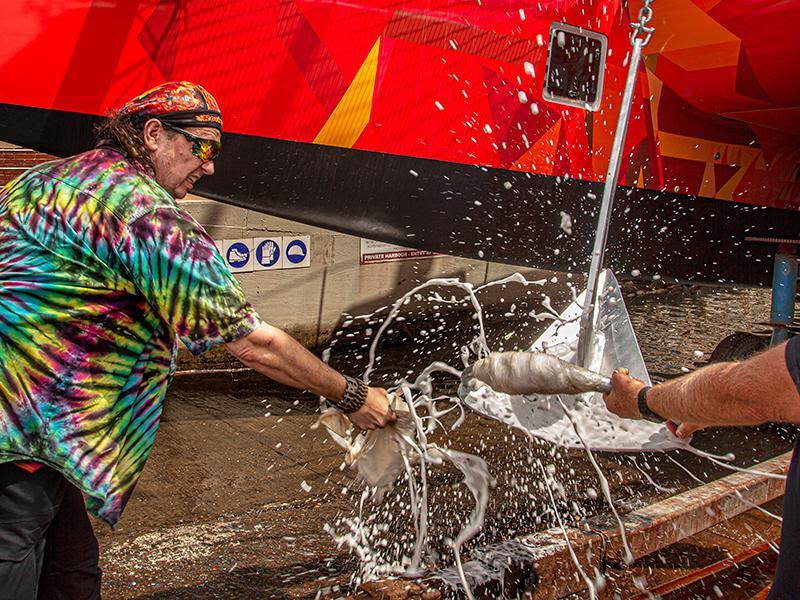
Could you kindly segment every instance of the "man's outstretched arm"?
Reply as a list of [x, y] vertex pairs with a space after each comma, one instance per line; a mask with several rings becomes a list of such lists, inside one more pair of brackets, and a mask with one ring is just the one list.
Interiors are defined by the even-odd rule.
[[[787, 367], [786, 356], [787, 344], [783, 344], [741, 362], [729, 362], [712, 364], [692, 373], [653, 387], [647, 394], [647, 407], [666, 420], [700, 427], [728, 425], [753, 425], [773, 421], [800, 423], [800, 395]], [[644, 385], [640, 380], [630, 377], [625, 369], [617, 369], [612, 376], [612, 391], [603, 396], [610, 411], [627, 418], [641, 418], [637, 402], [638, 392]]]
[[[245, 365], [278, 382], [323, 396], [336, 402], [343, 398], [345, 387], [345, 377], [320, 360], [285, 332], [267, 324], [263, 324], [251, 333], [235, 341], [226, 344], [226, 348]], [[395, 417], [389, 407], [388, 395], [384, 389], [370, 387], [364, 405], [358, 410], [348, 415], [352, 422], [361, 429], [371, 429], [383, 427], [393, 421]]]

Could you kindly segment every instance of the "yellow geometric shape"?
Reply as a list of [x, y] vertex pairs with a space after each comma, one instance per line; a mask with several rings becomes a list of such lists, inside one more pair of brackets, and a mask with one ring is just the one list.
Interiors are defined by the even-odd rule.
[[715, 162], [719, 164], [739, 165], [752, 163], [762, 150], [748, 146], [725, 143], [663, 132], [659, 132], [660, 152], [665, 156], [703, 162]]
[[714, 162], [707, 162], [704, 170], [702, 183], [698, 192], [700, 196], [712, 198], [716, 195]]
[[745, 158], [744, 163], [736, 163], [738, 164], [742, 164], [741, 168], [732, 176], [730, 180], [723, 185], [716, 194], [716, 198], [729, 200], [733, 199], [733, 194], [736, 188], [744, 177], [751, 165], [755, 161], [755, 156]]
[[369, 122], [377, 70], [380, 41], [379, 37], [374, 45], [343, 96], [314, 140], [314, 143], [348, 148], [352, 148]]
[[536, 141], [531, 148], [514, 163], [513, 169], [527, 172], [534, 172], [547, 175], [552, 175], [554, 167], [554, 160], [557, 144], [562, 123], [561, 119], [558, 119], [545, 134]]
[[636, 185], [637, 188], [645, 188], [645, 184], [644, 180], [643, 169], [644, 168], [640, 167]]

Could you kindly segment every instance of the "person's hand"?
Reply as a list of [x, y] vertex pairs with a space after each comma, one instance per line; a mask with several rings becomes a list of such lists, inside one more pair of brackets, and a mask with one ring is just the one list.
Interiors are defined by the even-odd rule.
[[645, 386], [644, 382], [636, 378], [630, 376], [628, 369], [623, 368], [619, 368], [614, 371], [611, 378], [612, 390], [603, 395], [604, 400], [609, 411], [622, 418], [635, 419], [641, 419], [642, 417], [638, 407], [638, 394], [640, 389]]
[[687, 440], [691, 439], [694, 432], [702, 428], [701, 426], [688, 423], [682, 423], [678, 424], [672, 421], [666, 421], [665, 424], [671, 433], [680, 439]]
[[366, 400], [360, 409], [347, 415], [351, 422], [360, 429], [365, 430], [372, 430], [378, 428], [382, 428], [396, 421], [396, 416], [390, 407], [390, 399], [386, 390], [382, 388], [370, 387], [368, 393]]

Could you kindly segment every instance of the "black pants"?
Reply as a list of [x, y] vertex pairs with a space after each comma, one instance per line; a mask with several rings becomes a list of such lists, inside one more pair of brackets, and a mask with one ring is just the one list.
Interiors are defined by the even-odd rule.
[[57, 471], [44, 466], [31, 474], [12, 463], [0, 464], [0, 600], [33, 600], [37, 599], [82, 600], [99, 599], [101, 574], [98, 564], [99, 549], [80, 491], [72, 485]]
[[800, 530], [800, 436], [798, 436], [788, 472], [783, 505], [783, 520], [781, 528], [780, 548], [775, 577], [768, 600], [796, 600], [800, 595]]

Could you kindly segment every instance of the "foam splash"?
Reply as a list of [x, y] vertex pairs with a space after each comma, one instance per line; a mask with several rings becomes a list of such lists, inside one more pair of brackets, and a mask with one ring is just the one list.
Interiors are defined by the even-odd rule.
[[[449, 585], [461, 587], [470, 598], [471, 588], [480, 578], [464, 569], [461, 556], [464, 545], [480, 531], [484, 523], [490, 490], [495, 483], [484, 458], [429, 441], [434, 434], [447, 436], [465, 421], [465, 402], [457, 395], [434, 395], [433, 377], [439, 374], [461, 380], [462, 369], [440, 361], [432, 361], [413, 379], [399, 379], [390, 391], [406, 402], [412, 426], [395, 435], [402, 463], [401, 483], [406, 490], [401, 494], [396, 488], [389, 499], [370, 512], [367, 499], [381, 503], [386, 489], [368, 488], [362, 493], [357, 516], [342, 519], [333, 526], [326, 524], [326, 530], [340, 546], [348, 547], [361, 561], [360, 571], [354, 577], [354, 583], [401, 575], [419, 577], [443, 559], [430, 544], [431, 477], [453, 467], [461, 474], [464, 487], [453, 495], [468, 493], [473, 507], [460, 530], [449, 543], [455, 566], [452, 576], [444, 579]], [[537, 435], [556, 445], [583, 448], [596, 473], [603, 495], [619, 525], [627, 561], [633, 560], [622, 523], [613, 501], [609, 484], [592, 453], [592, 448], [604, 447], [599, 435], [617, 427], [622, 436], [634, 433], [639, 424], [617, 419], [609, 422], [603, 401], [590, 393], [576, 396], [555, 396], [536, 403], [537, 411], [557, 416], [566, 423], [557, 433], [544, 431], [540, 422], [514, 423], [500, 415], [496, 420], [515, 427], [531, 439]], [[454, 288], [464, 297], [445, 297], [441, 291], [428, 290], [426, 299], [439, 305], [471, 305], [474, 310], [475, 332], [471, 340], [461, 345], [459, 353], [463, 368], [490, 353], [482, 308], [475, 293], [487, 288], [515, 283], [525, 286], [542, 286], [547, 280], [530, 281], [516, 274], [479, 287], [453, 278], [436, 278], [417, 286], [380, 311], [384, 316], [369, 345], [368, 362], [362, 378], [369, 382], [379, 360], [378, 350], [381, 339], [394, 323], [403, 321], [402, 311], [412, 298], [419, 297], [429, 288]], [[557, 352], [574, 352], [574, 348], [557, 340], [569, 337], [568, 331], [575, 328], [580, 315], [580, 300], [571, 286], [576, 313], [554, 311], [546, 295], [542, 302], [543, 311], [529, 316], [553, 321], [539, 349]], [[689, 446], [660, 427], [655, 437], [650, 433], [632, 442], [626, 450], [663, 449]], [[554, 489], [562, 488], [537, 460], [556, 520], [564, 527], [553, 493]], [[593, 596], [604, 584], [599, 572], [591, 579], [575, 561], [575, 566]], [[614, 331], [619, 330], [621, 319], [612, 314], [605, 322]], [[399, 518], [410, 519], [411, 531], [396, 526]], [[621, 297], [608, 296], [600, 300], [610, 304], [621, 302]], [[353, 318], [370, 322], [375, 313]], [[710, 460], [731, 458], [707, 455]], [[496, 400], [485, 396], [486, 405]], [[530, 403], [532, 399], [526, 397], [520, 401]], [[642, 427], [658, 427], [643, 423]]]
[[[434, 396], [432, 377], [441, 372], [460, 380], [462, 371], [443, 362], [434, 361], [425, 368], [414, 381], [402, 380], [390, 391], [405, 399], [414, 430], [395, 430], [394, 437], [404, 468], [409, 500], [406, 512], [410, 514], [414, 529], [413, 551], [392, 565], [380, 560], [382, 541], [373, 539], [377, 534], [386, 532], [386, 528], [372, 524], [364, 515], [364, 502], [367, 497], [382, 498], [387, 486], [377, 486], [362, 494], [358, 517], [342, 519], [343, 532], [326, 524], [326, 530], [340, 546], [349, 547], [361, 560], [361, 570], [357, 579], [367, 581], [388, 575], [404, 574], [410, 576], [421, 575], [432, 558], [428, 545], [428, 482], [430, 470], [447, 462], [459, 471], [474, 503], [467, 521], [450, 545], [460, 582], [468, 598], [473, 597], [460, 559], [463, 546], [482, 529], [490, 490], [495, 482], [485, 461], [479, 456], [430, 443], [427, 438], [438, 429], [445, 429], [442, 419], [456, 410], [458, 415], [450, 430], [456, 429], [463, 423], [465, 410], [458, 396]], [[362, 379], [368, 383], [378, 361], [377, 350], [382, 336], [399, 316], [403, 306], [414, 296], [424, 289], [435, 286], [456, 288], [465, 292], [475, 311], [479, 332], [472, 341], [460, 349], [465, 366], [471, 353], [483, 357], [489, 353], [482, 308], [475, 294], [480, 290], [513, 282], [525, 285], [543, 286], [545, 280], [530, 281], [516, 273], [501, 280], [477, 287], [453, 278], [433, 279], [412, 289], [395, 301], [375, 334], [369, 349], [369, 361]], [[333, 433], [337, 442], [346, 447], [351, 457], [364, 447], [364, 439], [340, 429]], [[454, 304], [458, 301], [454, 298], [447, 300], [435, 291], [429, 298], [435, 302]], [[330, 355], [327, 351], [323, 356], [326, 361]]]

